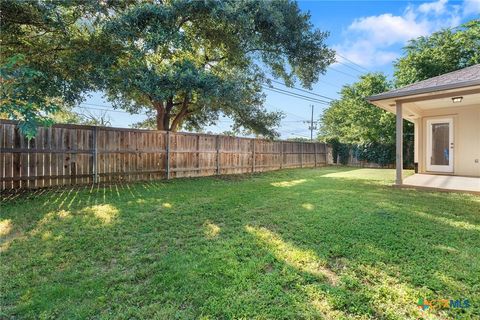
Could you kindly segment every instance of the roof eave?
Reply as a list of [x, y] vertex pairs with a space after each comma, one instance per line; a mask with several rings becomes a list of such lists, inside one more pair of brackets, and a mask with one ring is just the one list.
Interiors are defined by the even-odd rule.
[[399, 92], [390, 93], [388, 92], [372, 96], [366, 97], [365, 99], [370, 102], [378, 101], [395, 98], [401, 98], [419, 94], [430, 93], [439, 91], [455, 89], [468, 87], [473, 86], [480, 85], [480, 80], [470, 80], [472, 81], [467, 81], [451, 84], [443, 85], [432, 87], [417, 89], [410, 90]]

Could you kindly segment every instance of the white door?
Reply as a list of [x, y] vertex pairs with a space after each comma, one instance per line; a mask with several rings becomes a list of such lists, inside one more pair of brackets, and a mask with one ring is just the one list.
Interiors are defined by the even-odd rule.
[[442, 119], [433, 119], [427, 120], [427, 171], [438, 172], [453, 172], [454, 137], [453, 136], [453, 118], [444, 118]]

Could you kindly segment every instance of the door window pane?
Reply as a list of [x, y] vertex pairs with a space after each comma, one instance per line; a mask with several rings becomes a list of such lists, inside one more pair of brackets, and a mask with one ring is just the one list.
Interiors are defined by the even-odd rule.
[[432, 125], [431, 129], [432, 131], [432, 150], [431, 165], [449, 165], [449, 151], [450, 153], [449, 144], [449, 123], [437, 123]]

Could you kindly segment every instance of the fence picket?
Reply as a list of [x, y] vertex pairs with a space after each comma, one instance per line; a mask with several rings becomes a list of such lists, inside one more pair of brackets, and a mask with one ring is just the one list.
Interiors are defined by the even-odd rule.
[[328, 148], [324, 143], [307, 144], [300, 142], [266, 140], [191, 133], [179, 133], [159, 131], [74, 125], [56, 125], [46, 128], [39, 128], [37, 136], [28, 142], [20, 132], [16, 122], [0, 119], [0, 190], [15, 188], [31, 188], [104, 182], [146, 180], [187, 176], [202, 176], [266, 171], [285, 168], [312, 167], [326, 164]]

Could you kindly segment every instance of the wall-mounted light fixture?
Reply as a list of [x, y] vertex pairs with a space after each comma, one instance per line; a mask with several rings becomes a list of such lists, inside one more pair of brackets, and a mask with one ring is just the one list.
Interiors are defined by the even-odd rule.
[[463, 97], [453, 97], [452, 100], [453, 103], [460, 103], [463, 99]]

